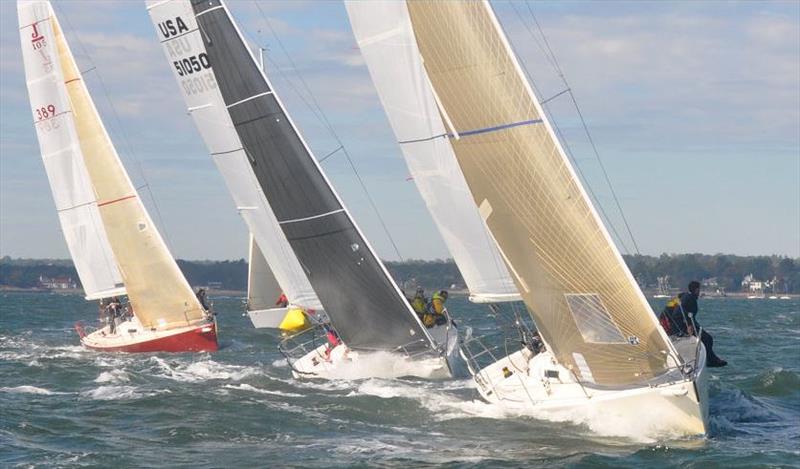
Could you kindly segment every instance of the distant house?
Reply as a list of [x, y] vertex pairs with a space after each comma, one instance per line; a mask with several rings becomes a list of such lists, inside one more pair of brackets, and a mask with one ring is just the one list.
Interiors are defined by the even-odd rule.
[[59, 277], [49, 278], [40, 274], [39, 281], [39, 287], [42, 288], [56, 290], [77, 289], [77, 282], [70, 277]]
[[763, 292], [765, 287], [764, 282], [755, 279], [752, 272], [744, 277], [741, 283], [742, 289], [744, 291], [759, 293]]
[[707, 278], [702, 280], [701, 283], [705, 290], [706, 289], [717, 289], [719, 286], [718, 282], [717, 277], [710, 277], [712, 278]]

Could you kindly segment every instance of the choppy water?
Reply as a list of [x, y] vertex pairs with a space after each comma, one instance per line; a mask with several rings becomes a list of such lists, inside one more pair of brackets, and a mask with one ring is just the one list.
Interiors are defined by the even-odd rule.
[[[702, 300], [701, 321], [715, 335], [718, 353], [731, 363], [727, 368], [711, 371], [711, 434], [709, 440], [650, 441], [645, 438], [600, 436], [579, 425], [547, 422], [526, 417], [508, 416], [480, 400], [471, 380], [434, 382], [406, 379], [327, 382], [294, 380], [278, 351], [276, 338], [253, 328], [241, 314], [240, 299], [216, 298], [223, 349], [216, 354], [144, 355], [100, 354], [83, 350], [71, 326], [76, 320], [92, 320], [97, 310], [80, 297], [50, 294], [0, 293], [0, 466], [132, 466], [249, 467], [406, 466], [512, 466], [634, 467], [649, 466], [729, 467], [800, 466], [800, 300]], [[482, 309], [455, 297], [449, 306], [463, 322], [485, 330], [491, 325]]]

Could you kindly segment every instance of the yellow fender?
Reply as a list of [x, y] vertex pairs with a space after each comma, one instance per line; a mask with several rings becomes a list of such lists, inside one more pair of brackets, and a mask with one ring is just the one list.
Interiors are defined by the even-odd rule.
[[309, 328], [311, 325], [304, 311], [299, 308], [290, 308], [287, 312], [279, 326], [279, 329], [285, 332], [293, 333], [302, 331]]

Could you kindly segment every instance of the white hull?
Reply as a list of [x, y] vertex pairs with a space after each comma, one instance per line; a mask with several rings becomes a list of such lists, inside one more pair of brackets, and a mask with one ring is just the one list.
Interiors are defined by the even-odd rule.
[[431, 379], [444, 379], [454, 376], [453, 371], [459, 368], [460, 358], [458, 352], [458, 330], [454, 327], [439, 326], [429, 330], [436, 341], [446, 347], [447, 352], [443, 357], [413, 358], [403, 354], [379, 351], [373, 352], [353, 351], [343, 344], [338, 345], [328, 352], [329, 344], [322, 344], [296, 360], [289, 359], [293, 376], [297, 378], [354, 379], [377, 377], [387, 379], [412, 376]]
[[274, 308], [270, 309], [246, 311], [255, 329], [256, 328], [278, 328], [286, 315], [288, 308]]
[[511, 412], [554, 421], [570, 421], [586, 425], [598, 433], [650, 438], [705, 435], [708, 428], [708, 396], [704, 349], [695, 338], [686, 338], [674, 344], [687, 362], [694, 362], [695, 350], [700, 356], [695, 371], [688, 379], [676, 372], [673, 379], [665, 379], [658, 383], [621, 389], [609, 389], [578, 383], [570, 371], [558, 365], [548, 351], [535, 355], [525, 348], [478, 371], [474, 375], [480, 395], [490, 403], [496, 404]]

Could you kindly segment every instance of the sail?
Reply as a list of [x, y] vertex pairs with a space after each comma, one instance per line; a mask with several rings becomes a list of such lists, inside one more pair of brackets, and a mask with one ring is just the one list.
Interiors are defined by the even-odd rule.
[[276, 302], [283, 291], [271, 270], [253, 235], [251, 233], [250, 238], [248, 282], [247, 307], [247, 311], [255, 311], [276, 308]]
[[49, 3], [41, 1], [18, 2], [18, 14], [26, 80], [37, 135], [44, 164], [55, 202], [61, 228], [87, 299], [97, 299], [124, 294], [125, 289], [98, 210], [95, 196], [83, 158], [72, 116], [72, 107], [65, 87], [51, 22], [52, 10]]
[[289, 245], [263, 193], [234, 127], [216, 83], [214, 73], [210, 70], [209, 59], [189, 0], [170, 1], [147, 1], [147, 7], [158, 36], [191, 115], [244, 220], [262, 252], [278, 282], [283, 288], [291, 304], [310, 309], [322, 309], [322, 305], [308, 280], [306, 273]]
[[75, 127], [77, 139], [96, 198], [100, 216], [122, 277], [135, 315], [145, 327], [166, 329], [205, 319], [205, 312], [186, 281], [145, 209], [122, 164], [101, 121], [56, 18], [51, 12], [50, 20], [58, 61], [72, 110], [70, 117]]
[[[275, 94], [268, 80], [262, 73], [225, 7], [219, 0], [193, 0], [192, 4], [203, 39], [211, 68], [244, 151], [282, 230], [306, 272], [333, 325], [345, 343], [353, 349], [386, 350], [402, 347], [409, 352], [421, 352], [433, 348], [432, 340], [343, 205]], [[231, 152], [241, 147], [230, 147]]]
[[[560, 363], [574, 372], [584, 383], [615, 386], [640, 384], [662, 374], [677, 363], [677, 356], [602, 223], [551, 128], [490, 7], [487, 2], [410, 2], [406, 2], [419, 52], [447, 129], [445, 137], [452, 147], [474, 199], [501, 252], [545, 342]], [[440, 135], [424, 133], [414, 139], [436, 138]]]
[[[445, 137], [446, 131], [416, 45], [407, 9], [404, 3], [395, 1], [347, 1], [346, 5], [352, 28], [410, 172], [417, 187], [464, 279], [470, 292], [470, 300], [478, 302], [516, 301], [520, 298], [494, 242], [478, 212], [450, 145]], [[417, 138], [421, 135], [438, 136], [435, 138]]]

